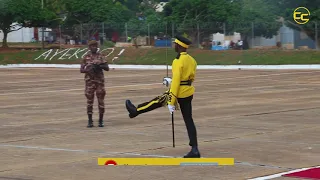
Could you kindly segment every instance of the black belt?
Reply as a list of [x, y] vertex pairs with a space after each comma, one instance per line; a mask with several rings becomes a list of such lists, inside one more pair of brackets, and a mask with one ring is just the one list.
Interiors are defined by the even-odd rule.
[[191, 86], [192, 85], [192, 81], [190, 80], [186, 80], [188, 81], [181, 81], [180, 84], [181, 85]]

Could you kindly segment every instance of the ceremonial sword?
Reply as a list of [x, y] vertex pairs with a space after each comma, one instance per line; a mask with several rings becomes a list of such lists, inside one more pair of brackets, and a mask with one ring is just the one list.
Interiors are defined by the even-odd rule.
[[[165, 77], [169, 77], [168, 72], [168, 51], [167, 53], [168, 49], [168, 43], [167, 28], [167, 22], [166, 25], [166, 39], [167, 37], [166, 42], [166, 62], [167, 76]], [[172, 129], [173, 147], [175, 147], [175, 139], [174, 124], [174, 112], [172, 112], [171, 117]], [[169, 92], [170, 94], [170, 91]]]

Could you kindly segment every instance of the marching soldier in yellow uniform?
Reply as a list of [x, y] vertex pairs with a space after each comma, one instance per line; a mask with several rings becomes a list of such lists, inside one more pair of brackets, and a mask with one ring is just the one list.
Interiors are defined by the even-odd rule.
[[183, 157], [186, 158], [200, 158], [200, 153], [198, 149], [197, 134], [196, 128], [193, 120], [192, 113], [192, 101], [195, 90], [194, 86], [192, 84], [195, 78], [197, 63], [193, 57], [189, 55], [186, 51], [191, 43], [191, 41], [186, 38], [182, 36], [177, 36], [175, 42], [175, 50], [178, 54], [176, 58], [173, 60], [172, 67], [172, 79], [168, 77], [164, 78], [163, 84], [167, 86], [171, 85], [170, 89], [163, 94], [151, 100], [151, 101], [140, 104], [136, 107], [132, 104], [130, 100], [126, 100], [126, 107], [129, 113], [129, 117], [133, 118], [139, 115], [167, 105], [168, 109], [171, 114], [180, 107], [182, 114], [187, 130], [189, 138], [189, 144], [192, 148], [190, 152]]

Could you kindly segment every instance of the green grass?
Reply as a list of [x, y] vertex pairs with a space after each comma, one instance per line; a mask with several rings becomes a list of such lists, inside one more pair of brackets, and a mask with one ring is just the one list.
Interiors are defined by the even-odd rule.
[[[236, 65], [240, 60], [242, 65], [273, 65], [296, 64], [320, 64], [320, 51], [286, 50], [288, 51], [278, 50], [259, 50], [237, 51], [216, 51], [208, 50], [190, 49], [189, 52], [197, 61], [199, 65]], [[171, 64], [172, 60], [177, 56], [173, 49], [159, 48], [138, 48], [140, 49], [132, 48], [126, 48], [123, 54], [115, 62], [115, 64], [128, 64], [151, 65], [165, 65], [166, 63]], [[34, 60], [45, 51], [26, 51], [16, 50], [13, 52], [8, 52], [0, 50], [0, 64], [15, 64], [28, 63], [35, 64], [42, 63], [65, 64], [79, 64], [81, 59], [65, 57], [68, 59], [58, 59], [63, 53], [49, 60], [52, 55], [57, 51], [55, 50], [51, 51], [51, 56], [46, 59], [42, 58]], [[109, 63], [112, 64], [111, 59], [116, 56], [124, 48], [115, 48], [114, 52], [108, 57]], [[72, 55], [75, 50], [69, 52]], [[105, 51], [106, 55], [111, 51]], [[79, 55], [80, 57], [85, 51]]]

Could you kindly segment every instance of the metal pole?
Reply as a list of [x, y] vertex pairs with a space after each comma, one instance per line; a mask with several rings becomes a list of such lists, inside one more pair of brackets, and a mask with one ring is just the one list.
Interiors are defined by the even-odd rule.
[[82, 28], [83, 30], [82, 24], [81, 22], [80, 27], [80, 34], [81, 38], [80, 36], [81, 45], [83, 41], [83, 32]]
[[150, 37], [151, 39], [150, 34], [150, 24], [148, 22], [148, 46], [151, 46], [151, 44]]
[[[42, 49], [44, 49], [44, 27], [42, 27]], [[44, 7], [44, 0], [41, 0], [42, 7], [42, 11]]]
[[174, 29], [175, 31], [174, 26], [174, 22], [172, 22], [172, 38], [176, 37], [175, 36]]
[[22, 42], [24, 46], [24, 35], [23, 28], [21, 28], [22, 36]]
[[318, 29], [317, 22], [315, 22], [315, 40], [316, 50], [319, 50], [318, 41]]
[[224, 21], [223, 26], [224, 40], [224, 45], [223, 46], [227, 45], [226, 44], [226, 35], [227, 37], [226, 29], [226, 25]]
[[252, 21], [252, 48], [254, 48], [254, 23]]
[[126, 42], [128, 42], [128, 36], [127, 27], [127, 23], [125, 23], [125, 28], [126, 38]]
[[200, 27], [199, 29], [199, 23], [197, 23], [197, 40], [198, 38], [197, 42], [198, 44], [198, 48], [200, 48], [200, 29], [199, 31]]
[[59, 49], [61, 49], [61, 42], [62, 38], [61, 33], [61, 25], [59, 23], [59, 39], [60, 37], [59, 44]]
[[165, 38], [166, 42], [166, 55], [167, 69], [167, 78], [168, 76], [168, 45], [167, 32], [167, 24], [168, 24], [166, 21], [166, 29], [165, 33], [166, 39]]
[[105, 37], [104, 26], [104, 22], [102, 22], [102, 38], [104, 42]]
[[172, 133], [173, 143], [173, 147], [175, 147], [175, 138], [174, 125], [174, 113], [172, 113], [172, 118], [171, 116], [172, 120]]

